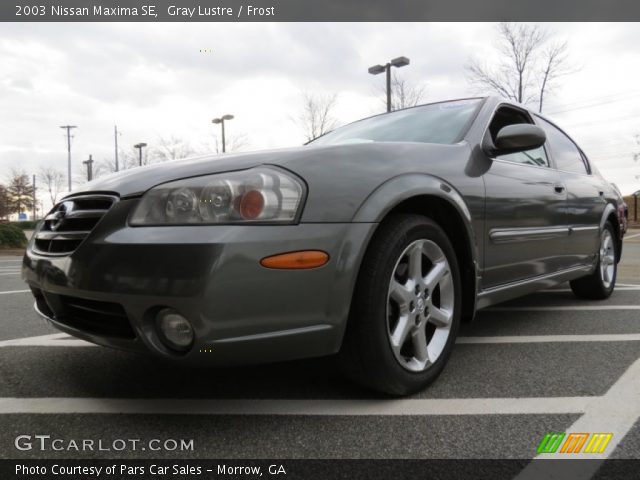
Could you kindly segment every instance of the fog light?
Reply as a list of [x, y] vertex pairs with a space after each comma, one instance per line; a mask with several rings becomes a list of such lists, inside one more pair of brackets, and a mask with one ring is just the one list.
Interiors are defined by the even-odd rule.
[[161, 339], [166, 346], [174, 350], [181, 351], [187, 350], [193, 342], [194, 336], [194, 332], [190, 322], [176, 311], [167, 307], [159, 312], [156, 317], [157, 326]]

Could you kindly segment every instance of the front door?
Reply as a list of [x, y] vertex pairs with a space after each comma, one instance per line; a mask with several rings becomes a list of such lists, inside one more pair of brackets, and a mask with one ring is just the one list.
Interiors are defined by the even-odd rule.
[[[492, 159], [490, 168], [484, 176], [486, 192], [485, 253], [485, 268], [483, 274], [483, 289], [555, 272], [567, 267], [567, 262], [565, 245], [569, 232], [566, 213], [567, 189], [550, 166], [545, 147], [540, 147], [529, 151], [500, 156]], [[487, 133], [494, 138], [502, 127], [510, 124], [533, 123], [528, 113], [515, 108], [502, 106], [496, 112]]]

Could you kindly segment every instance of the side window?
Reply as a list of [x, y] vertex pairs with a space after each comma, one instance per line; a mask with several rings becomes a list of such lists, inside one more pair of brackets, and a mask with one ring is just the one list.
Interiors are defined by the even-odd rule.
[[500, 159], [518, 163], [526, 164], [530, 165], [548, 167], [549, 163], [543, 146], [536, 149], [504, 155], [497, 157]]
[[538, 117], [540, 126], [544, 129], [547, 137], [547, 143], [550, 145], [557, 169], [570, 172], [582, 174], [589, 174], [588, 169], [582, 154], [574, 142], [555, 126], [545, 120]]
[[[501, 107], [496, 112], [489, 127], [489, 133], [494, 143], [499, 130], [506, 126], [516, 124], [532, 124], [531, 119], [524, 112], [508, 107]], [[549, 163], [544, 147], [541, 147], [531, 150], [497, 156], [498, 159], [511, 162], [537, 166], [548, 167]]]

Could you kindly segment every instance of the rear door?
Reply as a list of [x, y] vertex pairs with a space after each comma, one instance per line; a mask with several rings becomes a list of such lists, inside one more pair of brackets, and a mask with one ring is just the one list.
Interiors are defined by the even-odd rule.
[[587, 159], [574, 142], [563, 132], [553, 124], [537, 116], [536, 123], [544, 129], [547, 137], [547, 144], [555, 174], [559, 180], [567, 188], [567, 218], [569, 230], [569, 238], [565, 245], [567, 258], [570, 265], [575, 265], [589, 263], [597, 252], [599, 244], [600, 223], [606, 203], [601, 177], [592, 174]]
[[[567, 190], [555, 170], [551, 169], [546, 149], [541, 147], [533, 150], [491, 158], [489, 171], [484, 175], [486, 190], [486, 230], [485, 269], [483, 273], [483, 289], [557, 271], [566, 266], [564, 243], [569, 235], [566, 213]], [[534, 123], [527, 111], [511, 106], [501, 106], [497, 110], [486, 133], [493, 141], [499, 130], [506, 125], [522, 123]]]

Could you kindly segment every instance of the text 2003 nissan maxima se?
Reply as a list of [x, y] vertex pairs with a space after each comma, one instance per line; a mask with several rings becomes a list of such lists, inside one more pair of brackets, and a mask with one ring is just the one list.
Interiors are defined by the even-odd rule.
[[572, 140], [553, 124], [524, 108], [492, 97], [437, 103], [376, 116], [342, 127], [301, 148], [185, 160], [126, 171], [92, 182], [54, 207], [30, 241], [22, 273], [34, 292], [37, 310], [60, 330], [101, 345], [155, 353], [164, 357], [201, 364], [251, 363], [327, 355], [339, 352], [344, 369], [352, 378], [381, 391], [404, 395], [424, 387], [440, 373], [450, 354], [461, 321], [470, 321], [478, 309], [568, 280], [579, 298], [605, 298], [613, 291], [622, 242], [621, 200]]

